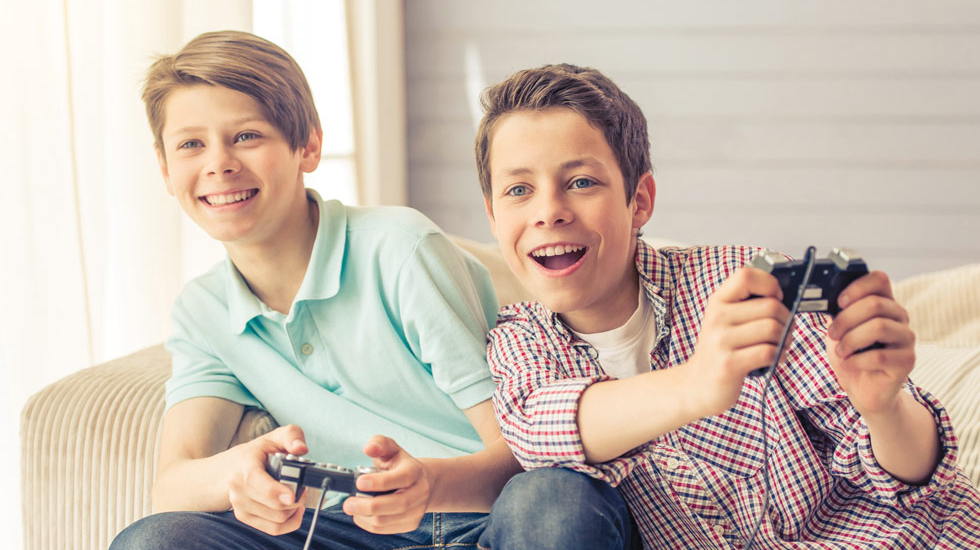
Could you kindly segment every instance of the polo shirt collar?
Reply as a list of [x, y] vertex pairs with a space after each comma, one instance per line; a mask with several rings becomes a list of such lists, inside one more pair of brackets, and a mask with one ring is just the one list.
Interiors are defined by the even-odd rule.
[[[338, 200], [324, 201], [314, 189], [306, 189], [307, 196], [317, 202], [319, 213], [317, 232], [306, 273], [291, 307], [294, 311], [297, 304], [306, 300], [328, 299], [337, 294], [339, 290], [347, 237], [347, 210]], [[251, 319], [263, 314], [265, 308], [248, 287], [243, 277], [229, 257], [225, 260], [230, 329], [237, 334], [243, 333]]]
[[230, 328], [232, 332], [238, 334], [244, 331], [245, 327], [250, 320], [262, 313], [260, 302], [248, 287], [243, 277], [230, 258], [225, 258], [227, 299], [229, 312]]

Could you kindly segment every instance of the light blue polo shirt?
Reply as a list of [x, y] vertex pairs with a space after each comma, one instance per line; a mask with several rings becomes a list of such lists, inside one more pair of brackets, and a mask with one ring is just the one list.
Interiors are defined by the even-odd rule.
[[360, 449], [373, 434], [388, 435], [415, 457], [448, 457], [471, 453], [484, 448], [479, 437], [461, 410], [491, 398], [494, 388], [486, 361], [486, 333], [496, 320], [497, 303], [488, 271], [472, 256], [456, 247], [431, 221], [415, 210], [397, 207], [347, 207], [336, 201], [323, 201], [315, 191], [306, 192], [320, 207], [319, 225], [307, 272], [288, 316], [267, 308], [249, 289], [229, 258], [183, 288], [173, 307], [174, 333], [166, 344], [173, 357], [173, 375], [166, 385], [166, 407], [192, 397], [213, 396], [268, 410], [281, 425], [297, 424], [304, 430], [312, 459], [349, 466], [371, 463]]

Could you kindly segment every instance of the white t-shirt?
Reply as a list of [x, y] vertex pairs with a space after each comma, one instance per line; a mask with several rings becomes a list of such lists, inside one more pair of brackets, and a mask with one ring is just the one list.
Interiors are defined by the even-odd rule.
[[592, 345], [598, 352], [598, 360], [603, 370], [608, 374], [622, 379], [651, 370], [650, 354], [657, 341], [657, 330], [655, 320], [656, 314], [641, 285], [638, 295], [638, 305], [631, 317], [620, 327], [604, 332], [589, 334], [572, 331], [576, 336]]

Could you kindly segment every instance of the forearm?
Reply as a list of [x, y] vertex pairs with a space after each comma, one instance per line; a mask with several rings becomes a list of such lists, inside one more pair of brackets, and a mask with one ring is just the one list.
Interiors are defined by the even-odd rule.
[[156, 477], [152, 492], [152, 503], [155, 511], [223, 511], [230, 508], [228, 488], [236, 451], [227, 448], [242, 417], [244, 407], [237, 403], [215, 397], [198, 397], [178, 402], [164, 415]]
[[425, 458], [420, 460], [432, 474], [433, 480], [428, 512], [489, 512], [493, 504], [506, 482], [514, 475], [522, 470], [503, 438], [497, 438], [483, 450], [466, 456], [446, 459]]
[[692, 387], [686, 380], [686, 372], [682, 366], [670, 369], [654, 371], [629, 378], [596, 383], [588, 387], [581, 396], [577, 421], [587, 463], [594, 464], [605, 462], [620, 456], [636, 447], [701, 418], [698, 412]]
[[903, 391], [899, 395], [894, 412], [864, 417], [869, 429], [872, 450], [880, 466], [895, 478], [905, 483], [919, 485], [927, 483], [941, 458], [941, 447], [938, 433], [934, 418], [929, 410], [914, 400], [912, 396]]
[[197, 511], [216, 512], [230, 509], [228, 485], [232, 462], [226, 451], [207, 458], [175, 460], [159, 471], [152, 490], [152, 504], [155, 512], [176, 511]]

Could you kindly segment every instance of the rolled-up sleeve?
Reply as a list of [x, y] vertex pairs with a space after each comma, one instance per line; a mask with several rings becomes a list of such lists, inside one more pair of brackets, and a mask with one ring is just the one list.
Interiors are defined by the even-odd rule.
[[609, 462], [593, 465], [587, 463], [578, 423], [578, 407], [582, 395], [591, 384], [611, 379], [588, 361], [587, 356], [566, 343], [555, 339], [560, 337], [535, 318], [528, 306], [516, 305], [502, 309], [496, 328], [489, 333], [488, 362], [497, 387], [493, 399], [494, 407], [503, 436], [517, 459], [525, 469], [552, 467], [567, 468], [616, 485], [626, 478], [633, 466], [639, 462], [646, 445]]
[[907, 383], [905, 389], [918, 403], [930, 410], [935, 421], [941, 449], [941, 458], [928, 483], [921, 485], [910, 485], [895, 478], [882, 467], [873, 453], [868, 426], [852, 406], [844, 415], [850, 420], [851, 426], [835, 449], [832, 471], [835, 475], [845, 478], [853, 484], [874, 493], [878, 499], [890, 505], [905, 509], [911, 508], [920, 500], [927, 498], [955, 482], [957, 476], [956, 461], [958, 447], [948, 414], [938, 401], [928, 393]]
[[926, 485], [910, 485], [895, 478], [881, 467], [873, 453], [868, 426], [838, 383], [823, 350], [827, 319], [822, 316], [801, 316], [789, 357], [792, 367], [781, 371], [787, 380], [788, 397], [795, 408], [828, 439], [833, 450], [828, 466], [832, 475], [845, 479], [888, 505], [903, 508], [911, 507], [918, 501], [955, 482], [957, 443], [948, 414], [937, 399], [907, 381], [903, 388], [920, 404], [928, 409], [934, 418], [943, 457]]

